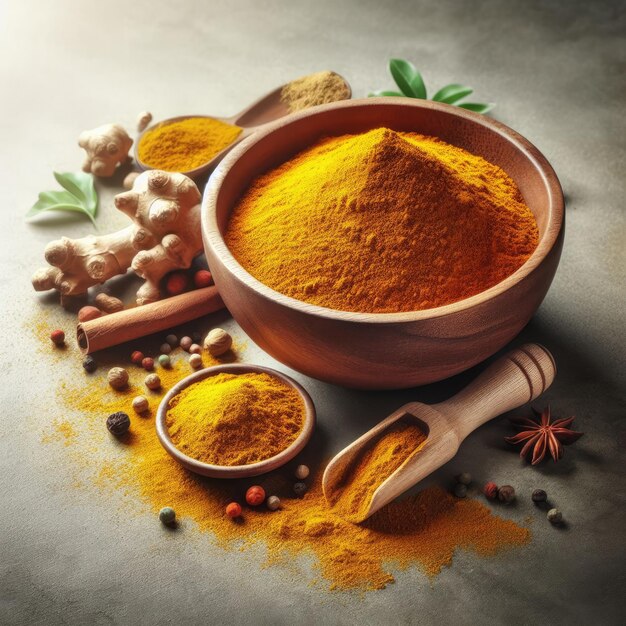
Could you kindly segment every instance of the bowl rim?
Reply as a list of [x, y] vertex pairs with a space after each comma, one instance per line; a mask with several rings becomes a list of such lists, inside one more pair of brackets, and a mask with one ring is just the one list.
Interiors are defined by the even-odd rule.
[[[274, 369], [249, 363], [233, 363], [207, 367], [199, 370], [178, 381], [162, 398], [157, 409], [155, 423], [157, 436], [161, 444], [169, 454], [189, 470], [202, 475], [215, 478], [242, 478], [260, 475], [276, 469], [293, 459], [308, 443], [313, 433], [316, 421], [316, 412], [314, 404], [308, 392], [296, 381], [287, 375]], [[170, 400], [191, 385], [221, 373], [243, 374], [248, 373], [264, 373], [279, 379], [298, 392], [304, 404], [305, 409], [304, 424], [297, 438], [286, 448], [277, 454], [260, 462], [244, 465], [222, 466], [205, 463], [185, 454], [175, 445], [170, 436], [166, 424], [167, 411]]]
[[[209, 246], [221, 260], [223, 265], [239, 280], [263, 298], [302, 312], [328, 319], [351, 322], [382, 323], [416, 322], [462, 312], [484, 303], [500, 295], [519, 283], [537, 268], [557, 243], [563, 227], [565, 207], [562, 189], [556, 173], [543, 154], [528, 140], [506, 125], [481, 114], [447, 104], [426, 100], [420, 100], [402, 97], [377, 97], [341, 101], [318, 106], [287, 116], [267, 125], [239, 143], [220, 163], [210, 177], [203, 194], [201, 209], [201, 227], [205, 244]], [[222, 183], [238, 160], [250, 148], [283, 127], [300, 123], [302, 119], [323, 114], [332, 109], [377, 106], [390, 106], [424, 108], [451, 114], [487, 128], [509, 141], [531, 162], [539, 173], [548, 194], [549, 204], [549, 217], [545, 231], [533, 253], [516, 271], [495, 285], [471, 297], [438, 307], [413, 311], [382, 313], [347, 311], [335, 309], [306, 302], [276, 291], [255, 278], [241, 265], [230, 251], [221, 233], [217, 222], [216, 205]]]

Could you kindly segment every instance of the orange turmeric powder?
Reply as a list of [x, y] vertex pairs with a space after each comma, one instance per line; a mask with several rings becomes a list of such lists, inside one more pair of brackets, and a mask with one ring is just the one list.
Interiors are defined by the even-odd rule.
[[142, 136], [138, 145], [138, 157], [146, 166], [170, 172], [188, 172], [205, 164], [225, 148], [234, 142], [241, 133], [241, 128], [210, 117], [193, 117], [172, 122], [165, 121], [148, 130]]
[[[66, 406], [67, 419], [73, 420], [77, 435], [72, 446], [62, 448], [62, 461], [85, 472], [93, 471], [94, 448], [106, 457], [95, 478], [98, 488], [128, 495], [123, 504], [126, 510], [158, 512], [163, 505], [173, 507], [182, 523], [182, 533], [193, 532], [186, 522], [191, 519], [200, 531], [210, 533], [221, 548], [237, 552], [259, 543], [266, 545], [268, 564], [293, 566], [293, 556], [306, 555], [314, 559], [322, 588], [371, 590], [381, 589], [395, 580], [395, 572], [417, 565], [427, 576], [434, 576], [451, 563], [456, 550], [465, 549], [481, 556], [493, 555], [502, 550], [527, 543], [531, 535], [527, 529], [493, 514], [488, 507], [473, 499], [459, 500], [437, 487], [431, 487], [418, 494], [390, 504], [360, 525], [350, 523], [329, 510], [317, 475], [302, 499], [293, 498], [291, 467], [253, 480], [281, 498], [282, 509], [274, 512], [245, 508], [241, 523], [237, 524], [224, 515], [224, 507], [232, 500], [242, 500], [251, 480], [223, 481], [203, 478], [186, 470], [167, 454], [159, 442], [154, 429], [154, 415], [162, 394], [189, 372], [174, 356], [173, 369], [160, 371], [163, 390], [149, 394], [150, 410], [145, 416], [135, 416], [131, 409], [132, 398], [139, 393], [144, 393], [141, 372], [132, 371], [129, 388], [121, 392], [110, 390], [103, 372], [98, 372], [82, 384], [62, 387], [58, 397]], [[105, 416], [116, 411], [125, 411], [131, 415], [131, 428], [125, 441], [118, 441], [108, 435], [104, 427]]]
[[166, 424], [170, 436], [175, 446], [188, 456], [206, 463], [223, 466], [245, 465], [259, 462], [272, 457], [284, 450], [296, 439], [303, 427], [305, 414], [304, 404], [297, 391], [276, 377], [263, 373], [251, 373], [237, 374], [221, 373], [192, 384], [170, 400], [166, 417]]
[[473, 154], [432, 137], [380, 128], [361, 134], [324, 138], [280, 166], [255, 179], [231, 214], [225, 237], [227, 245], [240, 264], [258, 280], [281, 293], [306, 302], [345, 311], [389, 313], [427, 309], [452, 303], [486, 290], [516, 271], [530, 256], [538, 244], [537, 222], [512, 179], [500, 168]]
[[426, 440], [426, 435], [416, 424], [399, 421], [382, 433], [345, 468], [343, 478], [336, 484], [331, 485], [330, 491], [325, 494], [329, 502], [339, 515], [351, 522], [358, 523], [364, 520], [367, 516], [371, 499], [378, 487], [419, 450]]

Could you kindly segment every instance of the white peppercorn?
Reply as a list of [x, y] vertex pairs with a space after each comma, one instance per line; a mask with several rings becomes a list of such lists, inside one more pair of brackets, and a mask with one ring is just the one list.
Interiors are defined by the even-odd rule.
[[192, 354], [189, 358], [189, 362], [190, 366], [196, 369], [200, 368], [203, 364], [201, 355], [197, 354]]
[[309, 467], [303, 464], [299, 465], [298, 465], [295, 471], [295, 477], [299, 479], [299, 480], [303, 480], [307, 478], [308, 477], [310, 472]]
[[158, 390], [161, 386], [161, 380], [157, 374], [153, 373], [148, 375], [145, 379], [145, 384], [148, 389], [153, 390]]
[[281, 504], [280, 498], [274, 495], [272, 495], [268, 497], [266, 501], [266, 505], [269, 510], [274, 511], [280, 508]]
[[189, 353], [192, 354], [201, 354], [202, 350], [201, 346], [197, 343], [193, 343], [189, 348]]
[[107, 376], [107, 380], [111, 387], [117, 390], [121, 390], [125, 389], [128, 383], [129, 377], [128, 372], [124, 368], [118, 367], [114, 367], [109, 370]]
[[232, 344], [232, 338], [230, 334], [221, 328], [217, 328], [210, 331], [204, 341], [204, 346], [213, 357], [221, 356], [231, 348]]
[[563, 517], [562, 513], [559, 509], [553, 508], [547, 512], [547, 519], [553, 524], [558, 524], [562, 522]]
[[181, 338], [180, 343], [180, 347], [187, 352], [193, 343], [193, 340], [189, 336], [185, 336]]
[[149, 404], [148, 399], [144, 396], [136, 396], [132, 402], [132, 406], [136, 413], [141, 413], [146, 412], [149, 408]]

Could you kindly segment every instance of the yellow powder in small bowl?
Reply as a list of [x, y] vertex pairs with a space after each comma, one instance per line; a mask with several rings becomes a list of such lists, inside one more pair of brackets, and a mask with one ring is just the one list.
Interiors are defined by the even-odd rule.
[[184, 454], [205, 463], [221, 466], [235, 466], [256, 463], [273, 457], [287, 448], [296, 440], [305, 423], [305, 405], [298, 392], [282, 380], [265, 373], [246, 373], [242, 374], [220, 373], [197, 382], [184, 389], [169, 401], [165, 423], [172, 442]]

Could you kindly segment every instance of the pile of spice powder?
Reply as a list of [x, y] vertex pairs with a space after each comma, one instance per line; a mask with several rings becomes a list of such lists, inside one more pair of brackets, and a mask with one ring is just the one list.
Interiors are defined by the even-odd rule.
[[224, 239], [239, 263], [258, 280], [277, 291], [297, 299], [338, 310], [383, 313], [422, 310], [449, 304], [482, 292], [514, 273], [530, 256], [538, 244], [538, 224], [512, 179], [500, 168], [473, 154], [432, 137], [380, 128], [361, 134], [324, 138], [280, 166], [255, 179], [232, 212]]
[[281, 497], [282, 509], [274, 512], [245, 508], [241, 523], [235, 523], [223, 513], [227, 503], [242, 496], [252, 481], [222, 481], [203, 478], [187, 471], [166, 453], [158, 441], [154, 426], [154, 414], [161, 395], [187, 374], [188, 369], [175, 361], [172, 369], [160, 371], [164, 390], [149, 395], [151, 409], [146, 417], [133, 416], [130, 431], [122, 443], [113, 439], [103, 426], [106, 415], [118, 411], [130, 412], [132, 398], [143, 390], [141, 373], [132, 372], [129, 390], [117, 393], [109, 388], [103, 375], [97, 374], [77, 387], [61, 386], [59, 398], [74, 415], [78, 433], [75, 445], [62, 449], [64, 460], [74, 468], [80, 464], [85, 472], [93, 470], [94, 448], [110, 457], [100, 469], [95, 484], [100, 488], [129, 496], [122, 504], [129, 511], [136, 510], [137, 499], [155, 514], [164, 506], [174, 507], [186, 533], [185, 520], [193, 520], [200, 531], [209, 532], [224, 549], [238, 551], [257, 544], [266, 545], [269, 565], [293, 564], [293, 558], [299, 556], [312, 557], [322, 579], [317, 582], [327, 588], [367, 590], [381, 589], [395, 580], [392, 571], [417, 566], [428, 576], [434, 576], [451, 563], [456, 550], [465, 549], [484, 557], [529, 542], [530, 531], [509, 520], [502, 519], [477, 500], [455, 498], [440, 488], [433, 487], [389, 505], [360, 525], [353, 524], [334, 514], [325, 501], [318, 474], [302, 499], [293, 498], [292, 479], [279, 472], [253, 479]]
[[371, 499], [378, 487], [418, 451], [426, 441], [426, 435], [416, 424], [398, 421], [382, 433], [358, 454], [343, 470], [343, 476], [335, 483], [331, 484], [325, 494], [333, 509], [342, 517], [354, 523], [362, 522], [367, 516]]
[[294, 112], [322, 104], [348, 99], [350, 95], [350, 90], [344, 79], [333, 71], [323, 71], [296, 79], [288, 83], [281, 91], [281, 101], [286, 104], [290, 112]]
[[208, 117], [193, 117], [177, 121], [169, 122], [163, 122], [146, 131], [142, 136], [138, 145], [138, 157], [146, 166], [170, 172], [187, 172], [203, 165], [236, 140], [242, 131], [239, 127]]
[[304, 426], [305, 411], [304, 402], [296, 390], [278, 378], [264, 373], [221, 373], [192, 384], [170, 400], [165, 420], [168, 432], [175, 446], [188, 456], [206, 463], [223, 466], [245, 465], [262, 461], [280, 453], [295, 441]]

